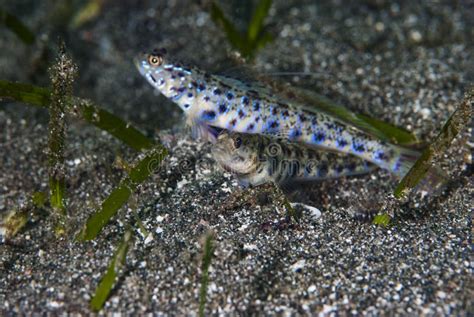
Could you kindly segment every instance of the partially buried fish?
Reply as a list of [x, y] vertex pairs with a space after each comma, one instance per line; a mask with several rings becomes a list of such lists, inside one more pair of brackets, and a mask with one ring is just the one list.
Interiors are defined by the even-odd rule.
[[264, 135], [252, 134], [246, 134], [224, 131], [218, 135], [217, 140], [212, 149], [213, 156], [223, 169], [234, 174], [243, 186], [254, 186], [272, 182], [279, 185], [288, 184], [292, 182], [320, 180], [367, 173], [377, 168], [377, 166], [359, 158], [353, 156], [327, 151], [321, 151], [301, 144], [289, 142], [282, 140], [277, 141]]
[[264, 134], [325, 149], [354, 155], [387, 170], [400, 177], [404, 176], [419, 156], [418, 152], [385, 142], [328, 114], [308, 109], [296, 102], [286, 100], [269, 91], [238, 80], [216, 75], [212, 75], [196, 68], [187, 67], [169, 60], [164, 50], [156, 50], [149, 54], [142, 54], [134, 60], [137, 68], [150, 84], [179, 106], [187, 116], [187, 122], [199, 136], [215, 141], [216, 136], [222, 129], [250, 134]]

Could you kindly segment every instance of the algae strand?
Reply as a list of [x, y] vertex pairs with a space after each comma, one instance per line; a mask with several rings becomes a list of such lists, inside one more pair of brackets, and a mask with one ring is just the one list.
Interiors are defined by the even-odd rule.
[[128, 228], [126, 232], [125, 232], [121, 241], [118, 245], [116, 249], [115, 253], [110, 262], [107, 270], [100, 282], [90, 303], [91, 307], [94, 311], [99, 311], [103, 306], [106, 300], [107, 300], [112, 289], [115, 284], [118, 275], [123, 267], [125, 263], [127, 253], [129, 248], [133, 241], [132, 229]]
[[[48, 137], [48, 145], [49, 149], [48, 154], [50, 197], [50, 203], [53, 210], [59, 216], [59, 222], [63, 221], [64, 216], [66, 212], [65, 195], [65, 185], [66, 181], [65, 177], [64, 158], [65, 140], [67, 127], [66, 114], [70, 99], [72, 95], [72, 86], [77, 73], [77, 67], [72, 60], [66, 53], [64, 45], [62, 43], [55, 63], [50, 67], [49, 72], [51, 83], [51, 92], [49, 112]], [[63, 224], [58, 224], [58, 230], [62, 231]]]
[[461, 130], [468, 126], [471, 120], [472, 112], [472, 108], [474, 104], [474, 88], [471, 88], [455, 111], [442, 128], [440, 132], [433, 142], [424, 150], [420, 158], [416, 161], [414, 165], [397, 186], [394, 192], [394, 196], [397, 198], [401, 198], [405, 196], [423, 180], [428, 173], [433, 164], [450, 146], [452, 141], [458, 134]]
[[209, 281], [209, 268], [211, 264], [214, 247], [213, 246], [213, 233], [207, 233], [204, 240], [202, 261], [201, 264], [201, 283], [199, 295], [199, 316], [201, 317], [205, 316], [205, 309], [207, 293]]

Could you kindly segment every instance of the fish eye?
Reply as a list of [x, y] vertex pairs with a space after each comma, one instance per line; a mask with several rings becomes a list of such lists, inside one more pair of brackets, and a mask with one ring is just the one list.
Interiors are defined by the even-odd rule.
[[148, 63], [152, 66], [159, 66], [161, 65], [163, 61], [162, 57], [158, 55], [154, 55], [150, 54], [148, 57]]
[[237, 136], [238, 137], [234, 137], [233, 143], [234, 141], [234, 146], [237, 150], [242, 144], [242, 140], [241, 137]]

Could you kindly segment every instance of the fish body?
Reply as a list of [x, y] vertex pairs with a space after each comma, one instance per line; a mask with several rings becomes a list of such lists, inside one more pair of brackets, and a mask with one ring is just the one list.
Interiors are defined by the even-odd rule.
[[322, 180], [347, 176], [363, 174], [373, 171], [377, 166], [354, 156], [320, 150], [300, 144], [281, 140], [276, 140], [263, 135], [239, 133], [224, 131], [218, 135], [217, 140], [212, 149], [213, 156], [223, 169], [232, 173], [237, 177], [242, 185], [246, 186], [250, 185], [254, 186], [271, 182], [281, 185], [293, 182]]
[[216, 75], [212, 75], [196, 68], [188, 67], [169, 61], [164, 52], [155, 52], [141, 55], [134, 60], [137, 68], [150, 84], [179, 106], [187, 116], [187, 122], [193, 129], [197, 136], [215, 141], [216, 131], [224, 130], [250, 134], [263, 134], [338, 152], [351, 154], [370, 162], [399, 176], [404, 176], [419, 156], [418, 152], [382, 141], [326, 113], [310, 110], [296, 102], [286, 100], [268, 91], [238, 80]]

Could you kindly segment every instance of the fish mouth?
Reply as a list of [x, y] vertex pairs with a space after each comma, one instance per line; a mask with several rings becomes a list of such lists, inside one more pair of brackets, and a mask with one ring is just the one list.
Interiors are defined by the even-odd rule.
[[[223, 146], [219, 144], [214, 144], [212, 148], [211, 147], [211, 152], [214, 157], [217, 161], [222, 162], [224, 156], [229, 153], [224, 146]], [[223, 165], [225, 164], [220, 164]]]
[[223, 164], [222, 167], [225, 171], [234, 175], [235, 177], [240, 178], [247, 177], [252, 175], [254, 171], [252, 170], [247, 172], [243, 172], [236, 169], [227, 164]]
[[221, 166], [224, 170], [225, 171], [229, 173], [235, 173], [235, 172], [230, 166], [230, 165], [225, 164], [221, 164]]
[[143, 54], [139, 54], [141, 55], [138, 55], [133, 58], [133, 62], [135, 66], [142, 76], [144, 76], [146, 75], [146, 71], [142, 64], [144, 59]]
[[[232, 174], [239, 177], [247, 175], [249, 173], [243, 173], [239, 171], [232, 167], [232, 164], [228, 164], [221, 161], [220, 162], [219, 164], [224, 171]], [[224, 151], [223, 149], [222, 151]]]

